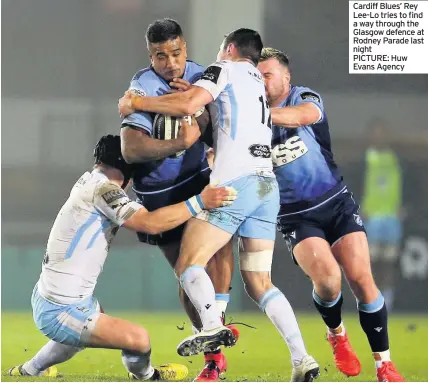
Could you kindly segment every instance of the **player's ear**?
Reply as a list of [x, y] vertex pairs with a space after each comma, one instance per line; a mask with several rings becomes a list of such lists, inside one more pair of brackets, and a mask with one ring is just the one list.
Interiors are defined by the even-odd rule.
[[235, 47], [233, 43], [229, 43], [226, 49], [226, 52], [228, 55], [232, 55]]
[[286, 71], [284, 75], [284, 77], [287, 83], [290, 83], [291, 79], [291, 75], [289, 71]]

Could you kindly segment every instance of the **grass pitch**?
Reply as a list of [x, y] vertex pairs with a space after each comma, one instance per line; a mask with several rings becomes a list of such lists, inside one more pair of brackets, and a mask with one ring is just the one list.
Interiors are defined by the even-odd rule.
[[[256, 326], [256, 330], [240, 326], [241, 336], [236, 346], [225, 350], [230, 367], [221, 380], [228, 381], [290, 381], [291, 367], [289, 353], [282, 339], [268, 319], [262, 314], [239, 313], [232, 315], [236, 320]], [[321, 319], [315, 314], [303, 314], [297, 315], [308, 351], [316, 358], [321, 367], [321, 375], [317, 381], [376, 381], [375, 370], [368, 343], [364, 333], [360, 327], [357, 313], [345, 316], [344, 321], [352, 344], [359, 356], [362, 364], [362, 373], [356, 378], [347, 378], [337, 371], [334, 365], [332, 352], [325, 338], [325, 328]], [[397, 315], [390, 318], [389, 329], [392, 358], [401, 374], [409, 381], [428, 381], [428, 316]], [[188, 381], [192, 381], [204, 364], [202, 356], [183, 358], [176, 354], [176, 346], [183, 338], [191, 333], [188, 321], [184, 314], [150, 313], [115, 313], [120, 317], [140, 324], [149, 330], [152, 338], [152, 358], [154, 365], [170, 362], [184, 363], [189, 369]], [[4, 312], [2, 316], [2, 381], [47, 381], [47, 378], [16, 378], [5, 375], [10, 367], [21, 364], [32, 357], [47, 340], [34, 326], [31, 313], [14, 313]], [[121, 362], [120, 350], [86, 349], [67, 362], [57, 366], [61, 376], [53, 381], [128, 381], [126, 372]], [[184, 330], [180, 330], [185, 322]]]

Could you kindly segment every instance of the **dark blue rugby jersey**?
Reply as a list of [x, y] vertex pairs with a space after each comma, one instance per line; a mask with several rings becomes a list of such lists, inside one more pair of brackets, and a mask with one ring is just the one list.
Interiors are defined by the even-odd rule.
[[290, 94], [280, 106], [296, 106], [300, 104], [310, 102], [314, 104], [320, 109], [322, 117], [316, 124], [297, 128], [284, 128], [273, 125], [272, 152], [272, 157], [274, 165], [274, 169], [280, 188], [281, 214], [301, 211], [316, 205], [329, 198], [343, 188], [341, 175], [333, 158], [328, 121], [320, 95], [309, 88], [298, 86], [291, 86]]

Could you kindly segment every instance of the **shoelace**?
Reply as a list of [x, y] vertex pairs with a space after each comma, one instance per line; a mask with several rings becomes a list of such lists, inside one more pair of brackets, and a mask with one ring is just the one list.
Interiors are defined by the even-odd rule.
[[226, 323], [226, 318], [224, 313], [223, 312], [222, 319], [222, 320], [225, 326], [234, 325], [243, 325], [249, 328], [256, 329], [256, 327], [251, 325], [246, 324], [242, 322], [233, 322], [234, 317], [230, 317], [230, 319], [229, 323]]

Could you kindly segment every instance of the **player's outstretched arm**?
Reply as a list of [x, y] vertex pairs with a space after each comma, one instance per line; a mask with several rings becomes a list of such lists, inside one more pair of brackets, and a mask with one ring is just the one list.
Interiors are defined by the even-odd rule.
[[176, 116], [191, 115], [195, 114], [200, 109], [214, 100], [212, 96], [207, 90], [193, 85], [190, 89], [172, 94], [168, 94], [163, 96], [150, 97], [137, 95], [131, 92], [127, 92], [119, 101], [118, 107], [121, 115], [126, 116], [136, 111], [142, 111], [165, 114]]
[[199, 138], [201, 133], [197, 123], [194, 118], [190, 126], [184, 118], [181, 122], [180, 133], [176, 139], [166, 140], [159, 140], [151, 137], [141, 130], [134, 129], [128, 126], [121, 129], [121, 148], [123, 157], [127, 163], [140, 163], [154, 160], [163, 159], [180, 151], [185, 150], [192, 146]]
[[229, 206], [236, 198], [236, 193], [235, 189], [228, 187], [217, 187], [207, 186], [200, 195], [195, 196], [186, 201], [158, 209], [150, 213], [144, 208], [139, 209], [134, 215], [123, 224], [123, 226], [135, 231], [141, 232], [145, 232], [149, 234], [158, 234], [162, 232], [170, 230], [182, 224], [197, 214], [204, 209], [211, 209], [223, 206]]
[[275, 125], [287, 128], [297, 128], [302, 126], [311, 125], [319, 122], [322, 117], [322, 114], [320, 110], [315, 104], [311, 103], [304, 103], [294, 106], [290, 106], [274, 108], [271, 109], [271, 115], [272, 123]]

